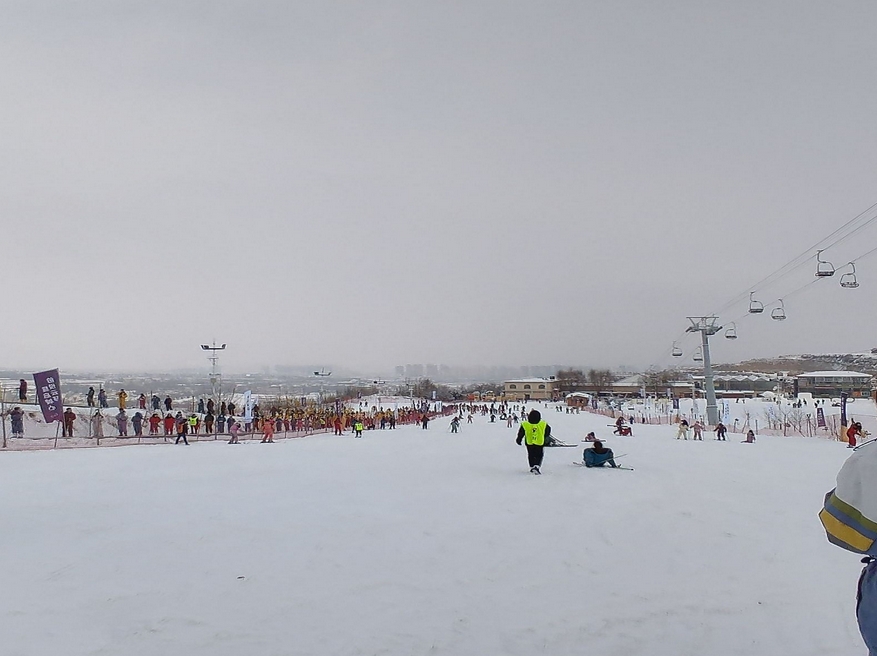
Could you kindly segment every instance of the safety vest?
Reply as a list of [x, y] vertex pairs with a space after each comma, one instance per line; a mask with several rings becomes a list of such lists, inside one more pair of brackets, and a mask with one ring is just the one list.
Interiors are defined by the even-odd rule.
[[527, 421], [521, 422], [521, 426], [525, 432], [525, 440], [527, 445], [544, 445], [547, 425], [546, 421], [542, 420], [538, 424], [533, 424]]
[[188, 420], [189, 425], [193, 427], [197, 425], [198, 419], [195, 417], [190, 417]]
[[356, 422], [354, 426], [354, 429], [361, 432], [363, 429], [363, 424], [360, 422]]

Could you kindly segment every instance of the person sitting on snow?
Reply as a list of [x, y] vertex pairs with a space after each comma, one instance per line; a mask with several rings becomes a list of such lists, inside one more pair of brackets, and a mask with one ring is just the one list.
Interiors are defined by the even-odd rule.
[[583, 454], [585, 466], [589, 468], [594, 467], [603, 467], [607, 462], [611, 468], [616, 468], [617, 466], [614, 460], [614, 455], [612, 450], [605, 447], [601, 441], [595, 439], [593, 447], [585, 449]]

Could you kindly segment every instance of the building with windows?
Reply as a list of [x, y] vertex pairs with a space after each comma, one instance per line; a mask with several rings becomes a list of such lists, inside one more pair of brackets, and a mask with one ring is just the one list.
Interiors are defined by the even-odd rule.
[[556, 397], [557, 383], [556, 379], [552, 376], [545, 378], [524, 378], [516, 380], [504, 381], [504, 394], [505, 400], [510, 401], [551, 400]]
[[794, 389], [795, 393], [810, 393], [813, 397], [822, 398], [839, 397], [843, 391], [854, 397], [868, 397], [871, 393], [873, 377], [869, 374], [847, 371], [815, 371], [796, 376]]

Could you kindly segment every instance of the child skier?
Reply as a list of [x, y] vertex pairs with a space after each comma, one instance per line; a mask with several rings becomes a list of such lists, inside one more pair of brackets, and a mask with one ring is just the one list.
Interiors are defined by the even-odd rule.
[[541, 412], [532, 409], [527, 416], [526, 421], [521, 422], [516, 441], [519, 446], [525, 441], [531, 473], [540, 474], [546, 440], [550, 438], [551, 428], [541, 417]]

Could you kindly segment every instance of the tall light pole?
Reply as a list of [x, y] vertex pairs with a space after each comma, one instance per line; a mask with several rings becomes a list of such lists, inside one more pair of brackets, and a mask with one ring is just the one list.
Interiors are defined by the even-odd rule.
[[702, 316], [700, 317], [687, 317], [691, 324], [685, 332], [700, 332], [702, 337], [702, 346], [704, 381], [707, 403], [706, 407], [708, 424], [715, 426], [719, 420], [709, 348], [709, 336], [716, 334], [722, 327], [717, 324], [718, 316]]
[[201, 350], [212, 352], [208, 359], [212, 362], [212, 367], [210, 376], [211, 388], [211, 397], [214, 398], [217, 406], [221, 405], [221, 374], [217, 372], [217, 365], [219, 358], [218, 352], [222, 351], [226, 349], [225, 342], [218, 347], [214, 339], [211, 345], [201, 344]]

